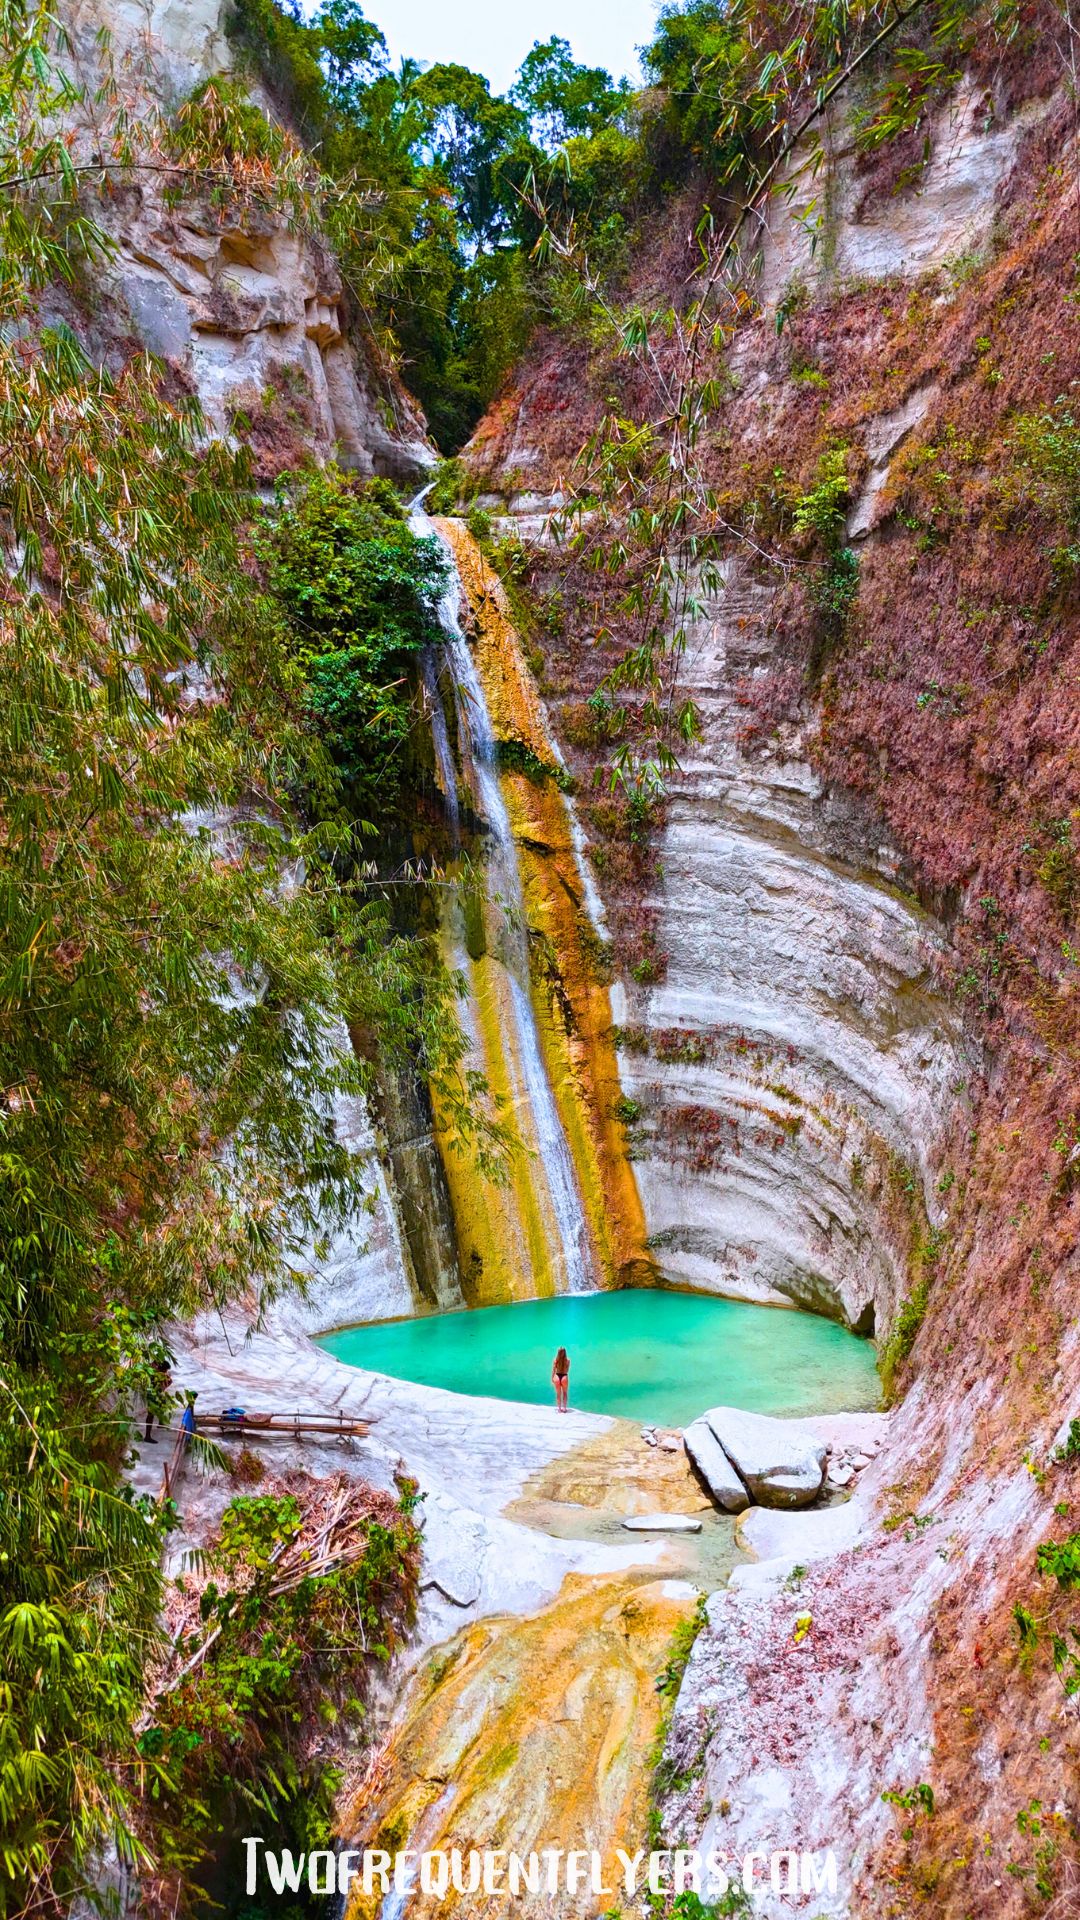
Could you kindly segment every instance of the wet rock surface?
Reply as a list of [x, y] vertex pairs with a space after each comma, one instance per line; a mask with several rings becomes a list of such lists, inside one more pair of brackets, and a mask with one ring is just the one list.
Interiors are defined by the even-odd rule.
[[[647, 1828], [649, 1757], [662, 1713], [656, 1681], [669, 1653], [673, 1632], [693, 1611], [695, 1591], [685, 1583], [645, 1577], [616, 1580], [568, 1579], [556, 1601], [526, 1621], [502, 1618], [476, 1623], [431, 1656], [417, 1674], [390, 1744], [344, 1819], [350, 1846], [457, 1848], [498, 1845], [523, 1852], [548, 1846], [595, 1848], [603, 1857], [609, 1900], [582, 1905], [582, 1895], [526, 1895], [509, 1902], [504, 1890], [486, 1897], [479, 1891], [443, 1905], [433, 1896], [415, 1895], [408, 1911], [419, 1920], [450, 1910], [465, 1920], [503, 1920], [510, 1910], [528, 1920], [589, 1915], [613, 1903], [619, 1883], [615, 1847], [637, 1848]], [[379, 1907], [354, 1890], [346, 1920], [374, 1920]]]
[[680, 1514], [651, 1513], [624, 1518], [621, 1523], [623, 1530], [635, 1533], [669, 1533], [673, 1534], [700, 1533], [702, 1529], [702, 1521], [690, 1515]]

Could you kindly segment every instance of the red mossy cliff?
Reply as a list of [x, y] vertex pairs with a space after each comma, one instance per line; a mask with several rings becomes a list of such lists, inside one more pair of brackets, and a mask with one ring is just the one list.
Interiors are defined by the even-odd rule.
[[[732, 534], [723, 590], [708, 597], [688, 647], [685, 680], [702, 710], [703, 741], [687, 749], [644, 851], [621, 808], [589, 787], [611, 747], [589, 698], [627, 636], [611, 584], [547, 544], [529, 557], [548, 706], [578, 776], [617, 942], [626, 1084], [638, 1107], [639, 1178], [653, 1240], [673, 1277], [869, 1313], [887, 1337], [899, 1403], [890, 1453], [875, 1465], [861, 1543], [808, 1574], [805, 1597], [762, 1581], [747, 1667], [746, 1595], [714, 1600], [676, 1727], [676, 1772], [700, 1747], [699, 1790], [670, 1798], [672, 1829], [722, 1842], [759, 1824], [777, 1764], [789, 1807], [774, 1844], [835, 1842], [850, 1868], [845, 1905], [804, 1904], [808, 1912], [974, 1915], [1079, 1912], [1077, 1714], [1068, 1693], [1080, 1609], [1068, 1586], [1036, 1566], [1036, 1548], [1080, 1530], [1080, 1467], [1052, 1459], [1080, 1405], [1080, 614], [1077, 525], [1080, 508], [1080, 155], [1073, 104], [1058, 83], [1046, 24], [1006, 66], [968, 75], [937, 113], [913, 174], [888, 154], [861, 173], [834, 124], [826, 227], [812, 258], [782, 205], [772, 214], [753, 302], [725, 352], [728, 392], [711, 419], [704, 461]], [[627, 415], [649, 399], [632, 366], [592, 342], [543, 337], [466, 454], [487, 505], [536, 538], [546, 497], [571, 485], [574, 457], [614, 392]], [[840, 620], [822, 615], [823, 551], [792, 533], [792, 504], [820, 483], [822, 457], [840, 449], [848, 482], [846, 541], [857, 558], [857, 592]], [[796, 1657], [810, 1704], [779, 1756], [754, 1734], [754, 1703], [783, 1687], [794, 1610], [821, 1620]], [[683, 201], [644, 247], [634, 300], [684, 298], [693, 210]], [[729, 1724], [709, 1727], [711, 1688], [743, 1661], [747, 1687], [735, 1778]]]

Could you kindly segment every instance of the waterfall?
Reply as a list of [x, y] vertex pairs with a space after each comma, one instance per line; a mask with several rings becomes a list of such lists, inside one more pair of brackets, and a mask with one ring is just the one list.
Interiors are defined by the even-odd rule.
[[[518, 1240], [513, 1257], [531, 1293], [587, 1291], [596, 1284], [593, 1251], [576, 1171], [545, 1059], [541, 1035], [530, 990], [529, 937], [518, 851], [500, 781], [495, 735], [481, 678], [459, 619], [460, 581], [452, 552], [422, 508], [422, 496], [411, 508], [410, 525], [416, 536], [439, 539], [452, 573], [439, 612], [453, 692], [461, 769], [487, 844], [481, 879], [482, 942], [469, 941], [461, 900], [450, 910], [447, 932], [452, 962], [473, 988], [462, 1012], [475, 1060], [493, 1085], [504, 1082], [516, 1132], [529, 1157], [517, 1180], [524, 1217], [510, 1223]], [[434, 717], [433, 736], [440, 781], [446, 785], [447, 811], [456, 840], [460, 798], [433, 661], [423, 674]], [[545, 1243], [541, 1251], [536, 1244], [539, 1230]]]

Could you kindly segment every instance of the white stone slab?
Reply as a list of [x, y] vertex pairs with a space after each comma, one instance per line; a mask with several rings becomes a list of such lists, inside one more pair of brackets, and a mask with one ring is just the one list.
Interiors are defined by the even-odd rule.
[[702, 1531], [702, 1521], [689, 1515], [657, 1513], [656, 1514], [631, 1516], [623, 1519], [622, 1525], [627, 1531], [638, 1532], [696, 1533]]

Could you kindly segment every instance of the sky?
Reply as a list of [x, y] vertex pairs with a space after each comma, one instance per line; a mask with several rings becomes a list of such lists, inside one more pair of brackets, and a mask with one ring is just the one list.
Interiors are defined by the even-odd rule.
[[578, 63], [604, 66], [616, 77], [641, 78], [635, 47], [651, 40], [658, 0], [365, 0], [364, 14], [383, 30], [394, 65], [405, 54], [427, 64], [450, 60], [486, 75], [496, 93], [506, 92], [531, 45], [557, 35], [568, 40]]

